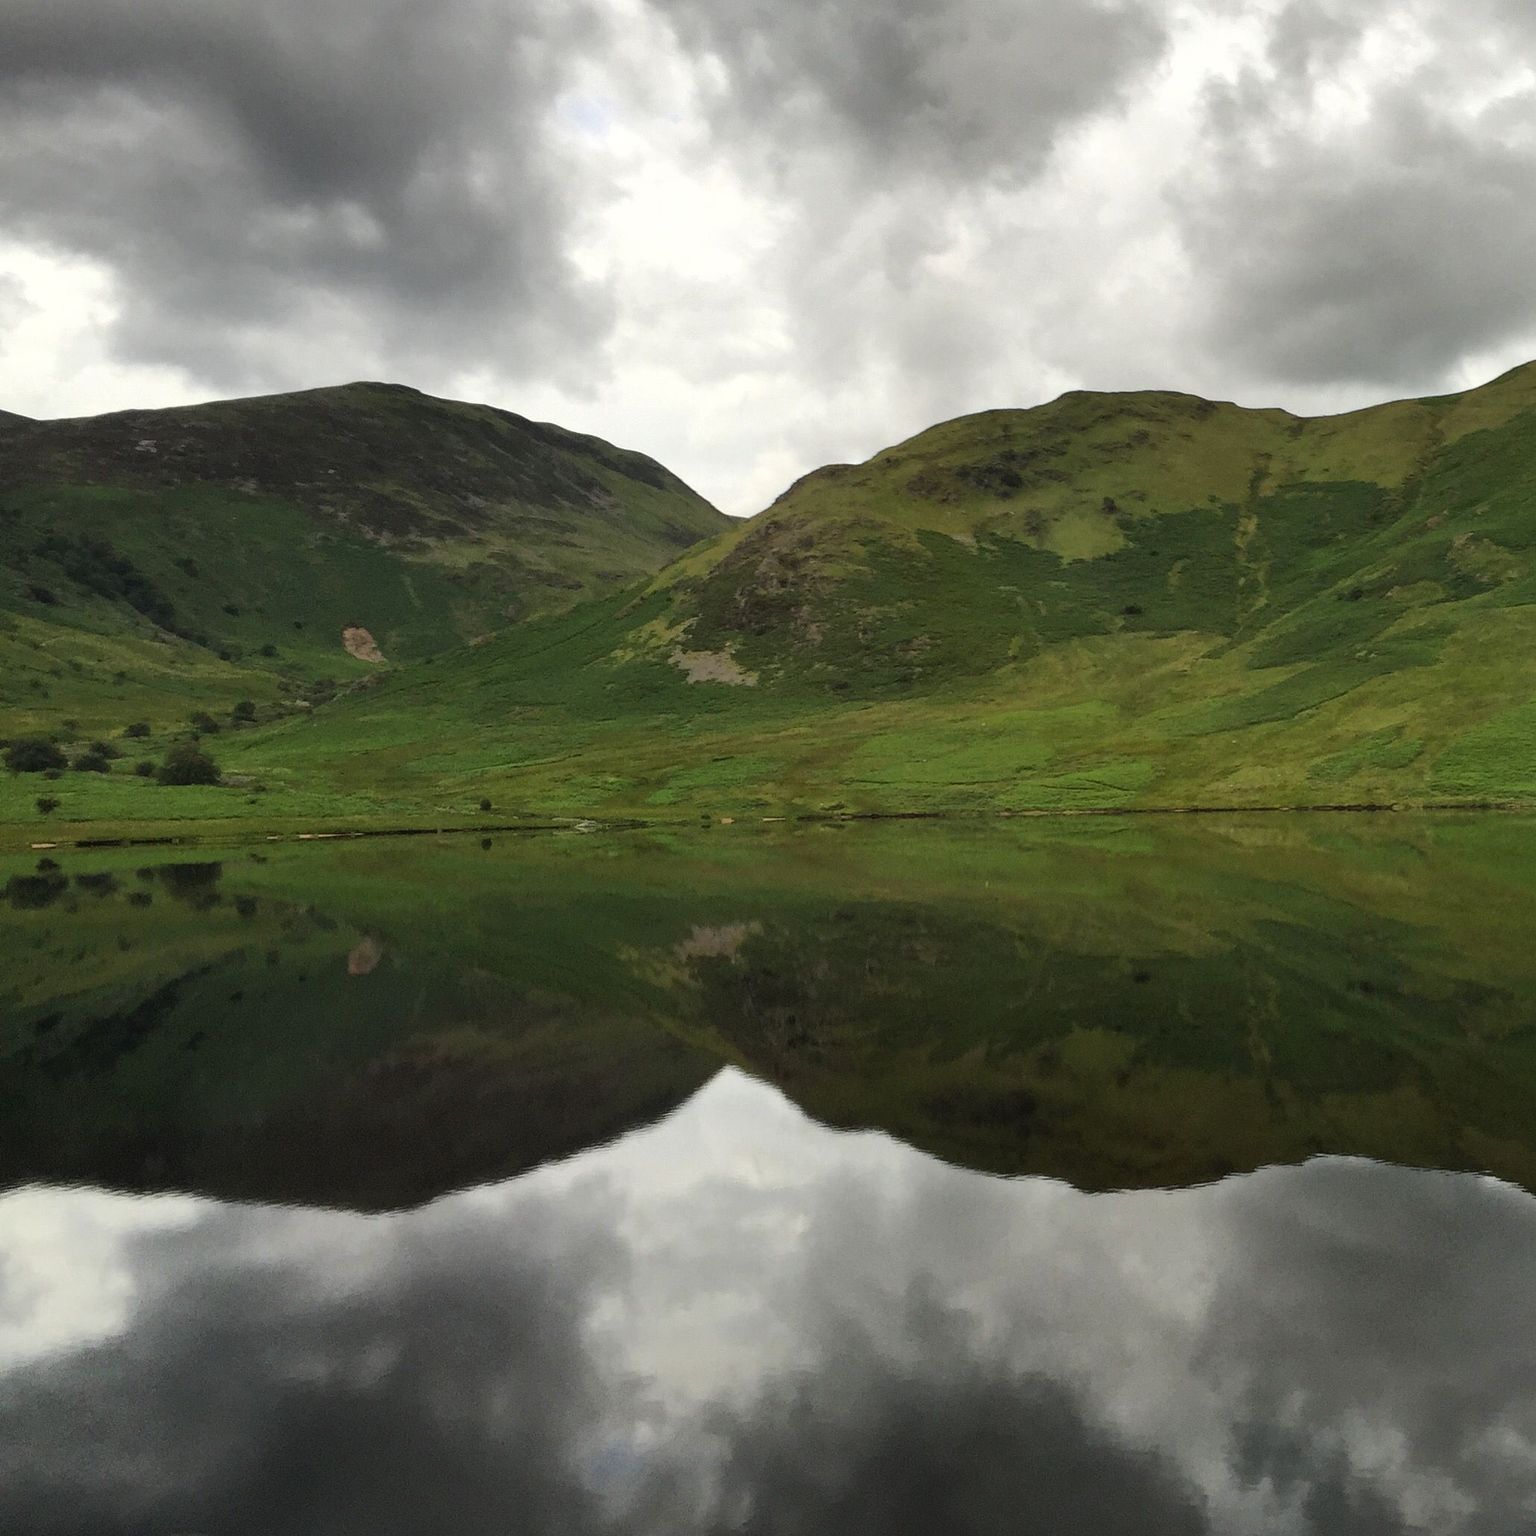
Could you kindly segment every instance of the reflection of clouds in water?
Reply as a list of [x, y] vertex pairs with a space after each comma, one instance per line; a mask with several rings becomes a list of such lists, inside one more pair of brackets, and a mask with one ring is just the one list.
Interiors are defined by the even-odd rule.
[[1335, 1162], [1312, 1166], [1305, 1177], [1287, 1180], [1282, 1200], [1232, 1199], [1227, 1217], [1230, 1249], [1206, 1323], [1207, 1347], [1199, 1367], [1235, 1415], [1241, 1475], [1296, 1490], [1310, 1502], [1352, 1511], [1338, 1528], [1369, 1532], [1377, 1497], [1371, 1484], [1398, 1489], [1413, 1524], [1432, 1530], [1456, 1529], [1496, 1536], [1536, 1527], [1536, 1227], [1529, 1196], [1490, 1180], [1380, 1168]]
[[151, 1235], [129, 1246], [142, 1287], [137, 1309], [121, 1336], [11, 1376], [0, 1402], [0, 1529], [40, 1533], [202, 1529], [224, 1532], [503, 1531], [514, 1511], [524, 1529], [580, 1532], [597, 1526], [596, 1499], [581, 1464], [595, 1454], [603, 1415], [624, 1415], [628, 1396], [585, 1337], [583, 1319], [598, 1292], [621, 1281], [625, 1259], [595, 1209], [576, 1221], [536, 1197], [519, 1203], [514, 1224], [474, 1228], [440, 1211], [391, 1232], [386, 1224], [347, 1221], [342, 1254], [321, 1251], [323, 1220], [266, 1211], [214, 1211], [189, 1232]]
[[0, 1197], [0, 1372], [14, 1361], [41, 1355], [122, 1329], [137, 1299], [137, 1284], [127, 1265], [127, 1245], [140, 1234], [191, 1226], [206, 1208], [200, 1201], [180, 1196], [129, 1199], [99, 1191], [77, 1189], [66, 1194], [42, 1188], [24, 1188]]
[[[1424, 1529], [1489, 1533], [1522, 1529], [1536, 1482], [1535, 1222], [1529, 1197], [1487, 1181], [1326, 1162], [1177, 1193], [1088, 1196], [1044, 1180], [991, 1180], [946, 1168], [875, 1135], [839, 1136], [813, 1125], [769, 1089], [727, 1073], [666, 1122], [602, 1151], [396, 1219], [216, 1208], [132, 1235], [64, 1220], [28, 1229], [66, 1265], [73, 1244], [93, 1254], [75, 1291], [87, 1345], [0, 1377], [0, 1529], [128, 1531], [152, 1523], [234, 1531], [480, 1529], [782, 1532], [952, 1530], [1367, 1532]], [[146, 1206], [97, 1195], [40, 1193], [13, 1199], [105, 1205], [136, 1221]], [[115, 1274], [133, 1286], [131, 1308], [117, 1313], [84, 1293]], [[80, 1456], [85, 1428], [102, 1454]]]
[[705, 1422], [720, 1451], [709, 1489], [707, 1529], [793, 1536], [836, 1531], [851, 1536], [881, 1533], [1083, 1531], [1102, 1536], [1169, 1536], [1208, 1530], [1197, 1491], [1157, 1447], [1127, 1443], [1094, 1421], [1075, 1392], [1049, 1378], [1027, 1375], [987, 1350], [970, 1316], [919, 1282], [867, 1327], [845, 1304], [834, 1318], [814, 1318], [823, 1352], [819, 1364], [764, 1383], [758, 1396], [740, 1408], [721, 1408]]

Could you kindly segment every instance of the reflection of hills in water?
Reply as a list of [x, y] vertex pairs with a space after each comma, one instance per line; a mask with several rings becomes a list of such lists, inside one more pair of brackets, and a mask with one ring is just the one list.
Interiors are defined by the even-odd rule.
[[912, 1536], [1082, 1532], [1086, 1536], [1507, 1536], [1528, 1530], [1536, 1420], [1536, 1201], [1493, 1180], [1323, 1159], [1172, 1193], [1085, 1194], [1049, 1180], [994, 1180], [940, 1165], [884, 1137], [838, 1135], [806, 1120], [771, 1089], [727, 1071], [662, 1124], [560, 1165], [388, 1217], [50, 1189], [12, 1192], [0, 1208], [0, 1529], [49, 1536], [83, 1532], [561, 1532], [565, 1536]]
[[1323, 1151], [1493, 1172], [1536, 1188], [1536, 1030], [1536, 826], [1509, 819], [1348, 818], [836, 828], [655, 838], [355, 844], [233, 852], [217, 862], [121, 851], [71, 854], [60, 867], [1, 870], [0, 1176], [188, 1189], [300, 1203], [392, 1208], [565, 1155], [664, 1113], [727, 1063], [771, 1081], [810, 1113], [835, 1125], [878, 1127], [953, 1162], [1000, 1172], [1049, 1174], [1088, 1188], [1186, 1184]]

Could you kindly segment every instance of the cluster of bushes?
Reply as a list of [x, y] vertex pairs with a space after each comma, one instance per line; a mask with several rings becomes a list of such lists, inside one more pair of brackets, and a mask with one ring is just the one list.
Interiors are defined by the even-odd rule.
[[[196, 711], [189, 718], [189, 723], [195, 733], [201, 735], [217, 734], [223, 728], [218, 718], [206, 711]], [[256, 721], [257, 708], [254, 700], [244, 699], [237, 702], [230, 711], [230, 721], [236, 725], [252, 724]]]
[[[80, 772], [109, 773], [113, 761], [121, 757], [121, 751], [107, 741], [93, 742], [72, 761], [58, 743], [41, 736], [11, 741], [5, 748], [3, 759], [6, 768], [13, 774], [38, 773], [49, 779], [58, 779], [67, 767]], [[156, 779], [164, 785], [218, 785], [221, 781], [220, 770], [211, 756], [194, 740], [175, 744], [159, 764], [146, 760], [139, 762], [133, 770], [137, 776]], [[39, 811], [45, 815], [57, 808], [58, 800], [45, 795], [37, 802]], [[51, 802], [44, 810], [44, 800]]]
[[213, 759], [194, 742], [183, 742], [171, 747], [157, 771], [156, 776], [162, 785], [218, 785], [222, 776]]
[[[213, 649], [214, 642], [208, 633], [190, 627], [181, 620], [169, 596], [127, 556], [106, 540], [86, 536], [73, 537], [55, 531], [38, 542], [31, 553], [55, 566], [82, 589], [108, 600], [122, 602], [165, 631], [206, 649]], [[60, 602], [56, 593], [45, 585], [33, 584], [27, 592], [34, 601], [51, 606]], [[201, 573], [196, 561], [185, 556], [174, 563], [187, 577], [199, 580]], [[225, 660], [238, 659], [235, 651], [221, 648], [218, 653]]]
[[107, 541], [84, 536], [73, 538], [66, 534], [51, 533], [35, 546], [34, 554], [55, 564], [72, 581], [86, 590], [109, 600], [123, 601], [163, 629], [177, 632], [177, 615], [171, 602], [135, 564]]
[[45, 738], [26, 738], [8, 743], [4, 756], [5, 767], [14, 774], [36, 772], [62, 771], [68, 764], [66, 754], [57, 744]]
[[122, 756], [120, 750], [107, 741], [97, 741], [90, 744], [86, 750], [71, 762], [70, 767], [76, 771], [105, 773], [110, 771], [111, 762]]

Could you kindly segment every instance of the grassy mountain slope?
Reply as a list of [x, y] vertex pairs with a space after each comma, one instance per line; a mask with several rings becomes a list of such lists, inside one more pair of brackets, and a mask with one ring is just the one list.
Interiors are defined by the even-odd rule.
[[687, 553], [647, 582], [381, 681], [379, 687], [232, 745], [228, 764], [264, 783], [270, 799], [146, 797], [137, 787], [100, 785], [59, 813], [122, 818], [211, 815], [448, 822], [487, 799], [504, 812], [662, 815], [1514, 801], [1536, 797], [1536, 365], [1469, 392], [1311, 420], [1169, 394], [1071, 395], [1034, 410], [989, 412], [940, 425], [857, 466], [832, 466], [804, 478], [764, 514]]
[[20, 730], [75, 718], [88, 733], [140, 718], [180, 724], [192, 708], [218, 709], [246, 696], [272, 707], [322, 682], [361, 678], [376, 667], [343, 647], [343, 628], [365, 628], [389, 661], [410, 661], [647, 575], [685, 548], [727, 526], [724, 518], [659, 464], [603, 442], [492, 408], [439, 400], [399, 386], [361, 384], [285, 395], [62, 421], [0, 423], [0, 706]]

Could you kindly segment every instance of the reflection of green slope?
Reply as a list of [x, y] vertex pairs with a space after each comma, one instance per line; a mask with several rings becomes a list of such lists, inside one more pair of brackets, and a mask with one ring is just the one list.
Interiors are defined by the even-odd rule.
[[183, 1187], [297, 1202], [382, 1207], [413, 1203], [453, 1187], [511, 1173], [604, 1140], [668, 1111], [705, 1079], [711, 1065], [637, 1017], [441, 951], [428, 930], [365, 928], [327, 915], [324, 883], [272, 892], [258, 864], [224, 865], [195, 905], [167, 897], [163, 866], [117, 873], [117, 891], [69, 886], [53, 904], [8, 909], [4, 949], [22, 958], [5, 1010], [0, 1166], [6, 1178], [79, 1178], [131, 1187]]
[[[676, 1013], [693, 1033], [833, 1124], [876, 1126], [959, 1163], [1001, 1171], [1049, 1173], [1088, 1187], [1183, 1183], [1328, 1150], [1436, 1166], [1485, 1168], [1536, 1183], [1529, 1105], [1536, 1082], [1533, 1011], [1536, 828], [1502, 823], [1382, 821], [1035, 828], [960, 834], [927, 826], [800, 835], [785, 858], [793, 881], [773, 898], [749, 878], [712, 945], [678, 963], [676, 949], [654, 951], [650, 962], [673, 983]], [[824, 856], [827, 841], [847, 850], [850, 866]]]
[[668, 1109], [724, 1062], [746, 1067], [831, 1124], [880, 1128], [950, 1160], [991, 1171], [1051, 1174], [1089, 1188], [1186, 1183], [1326, 1150], [1419, 1165], [1485, 1169], [1536, 1188], [1536, 824], [1509, 819], [1279, 818], [1213, 822], [1021, 824], [965, 830], [926, 824], [720, 832], [700, 837], [360, 843], [229, 855], [211, 909], [135, 879], [128, 855], [95, 855], [88, 872], [116, 875], [120, 889], [74, 885], [52, 905], [3, 909], [11, 1026], [5, 1040], [6, 1170], [337, 1203], [392, 1206], [571, 1151]]

